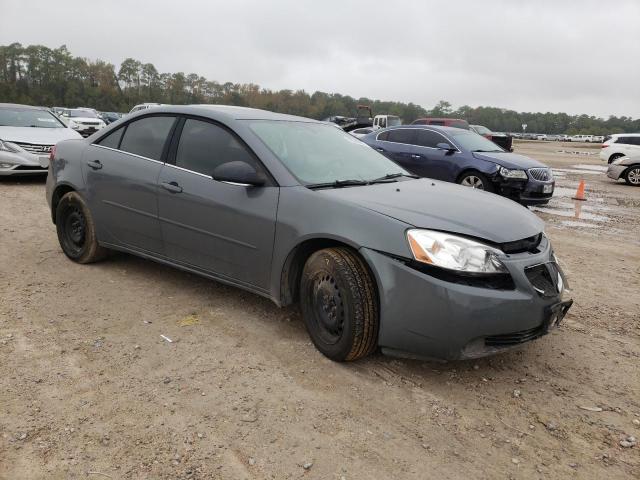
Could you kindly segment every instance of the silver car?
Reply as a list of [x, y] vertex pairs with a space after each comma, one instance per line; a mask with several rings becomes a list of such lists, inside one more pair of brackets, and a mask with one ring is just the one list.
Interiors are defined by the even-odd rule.
[[66, 126], [46, 108], [15, 104], [0, 103], [0, 176], [19, 175], [43, 175], [47, 173], [50, 151], [57, 142], [68, 139], [81, 138], [79, 134]]
[[607, 176], [615, 180], [624, 179], [628, 185], [636, 186], [640, 186], [640, 155], [629, 157], [622, 157], [615, 160], [609, 165], [607, 172]]

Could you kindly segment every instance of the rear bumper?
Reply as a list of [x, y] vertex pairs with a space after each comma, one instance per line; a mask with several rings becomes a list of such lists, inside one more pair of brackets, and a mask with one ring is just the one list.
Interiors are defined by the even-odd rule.
[[385, 352], [406, 357], [452, 360], [481, 357], [504, 351], [544, 335], [549, 331], [546, 324], [551, 317], [550, 310], [562, 300], [562, 293], [545, 297], [536, 292], [523, 270], [527, 266], [551, 261], [551, 248], [547, 240], [542, 252], [536, 254], [511, 254], [506, 264], [515, 283], [514, 290], [501, 290], [464, 285], [441, 280], [413, 269], [401, 261], [372, 250], [360, 249], [375, 274], [380, 294], [380, 328], [379, 345]]

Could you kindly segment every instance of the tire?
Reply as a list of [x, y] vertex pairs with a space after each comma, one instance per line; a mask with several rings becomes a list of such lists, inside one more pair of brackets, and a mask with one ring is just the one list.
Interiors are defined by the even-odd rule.
[[610, 164], [615, 160], [624, 156], [624, 154], [618, 153], [617, 153], [610, 156], [608, 162]]
[[367, 356], [377, 348], [379, 325], [378, 303], [375, 284], [364, 261], [351, 249], [342, 247], [319, 250], [310, 256], [303, 269], [300, 286], [300, 300], [303, 319], [308, 332], [315, 346], [322, 354], [335, 361], [353, 361]]
[[108, 251], [99, 245], [96, 238], [95, 227], [92, 216], [85, 202], [77, 192], [66, 193], [59, 202], [56, 209], [56, 226], [59, 243], [66, 256], [77, 263], [84, 264], [95, 262], [104, 258]]
[[495, 189], [493, 185], [486, 175], [474, 170], [463, 173], [458, 180], [459, 184], [467, 187], [474, 188], [485, 191], [493, 193]]
[[640, 187], [640, 165], [636, 165], [627, 169], [624, 174], [624, 178], [626, 183], [633, 186]]

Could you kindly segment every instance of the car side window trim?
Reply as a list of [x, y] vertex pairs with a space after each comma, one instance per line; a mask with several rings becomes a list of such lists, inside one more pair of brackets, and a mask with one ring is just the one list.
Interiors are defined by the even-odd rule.
[[226, 125], [210, 118], [191, 115], [179, 114], [172, 137], [170, 136], [171, 143], [169, 147], [165, 165], [173, 167], [182, 171], [191, 173], [211, 179], [211, 175], [208, 175], [176, 165], [176, 159], [177, 151], [184, 126], [188, 119], [210, 123], [226, 131], [233, 136], [236, 141], [246, 150], [269, 180], [269, 186], [278, 186], [278, 184], [273, 176], [258, 156], [240, 136], [232, 129]]
[[134, 153], [128, 152], [110, 147], [103, 146], [98, 144], [92, 143], [91, 146], [126, 155], [152, 162], [160, 164], [165, 164], [165, 162], [139, 155]]
[[[413, 146], [423, 148], [429, 148], [434, 150], [438, 150], [437, 148], [411, 144], [400, 142], [396, 142], [388, 140], [378, 140], [378, 136], [384, 132], [380, 132], [376, 137], [376, 141], [391, 143], [402, 145]], [[461, 152], [458, 146], [453, 141], [448, 139], [440, 132], [435, 131], [431, 129], [425, 128], [418, 128], [414, 130], [427, 130], [436, 133], [444, 138], [447, 142], [451, 144], [455, 147], [457, 152]]]

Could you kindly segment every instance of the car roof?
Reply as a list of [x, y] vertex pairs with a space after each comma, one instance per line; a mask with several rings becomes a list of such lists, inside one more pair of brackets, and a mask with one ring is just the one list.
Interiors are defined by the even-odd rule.
[[611, 137], [628, 136], [640, 136], [640, 133], [617, 133], [619, 134], [614, 134], [610, 135]]
[[380, 132], [404, 128], [419, 129], [429, 129], [446, 133], [458, 132], [463, 131], [469, 132], [469, 130], [453, 127], [436, 125], [414, 124], [408, 125], [401, 125], [388, 127], [384, 129], [377, 130], [376, 132]]
[[17, 108], [27, 110], [49, 110], [49, 108], [47, 107], [18, 104], [10, 103], [0, 103], [0, 109], [5, 108]]
[[225, 120], [229, 121], [238, 120], [269, 120], [292, 121], [315, 123], [326, 123], [307, 118], [291, 115], [272, 112], [253, 108], [227, 105], [198, 104], [196, 105], [176, 105], [157, 107], [138, 112], [133, 115], [148, 115], [151, 111], [156, 112], [187, 114], [203, 116], [216, 120]]

